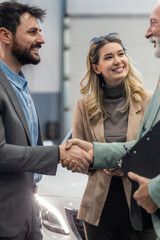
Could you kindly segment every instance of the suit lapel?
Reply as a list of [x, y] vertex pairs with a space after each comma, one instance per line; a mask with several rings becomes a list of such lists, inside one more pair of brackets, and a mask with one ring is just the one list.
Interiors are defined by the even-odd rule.
[[157, 113], [159, 113], [160, 111], [160, 103], [159, 99], [160, 93], [160, 87], [158, 87], [158, 88], [153, 95], [150, 101], [146, 112], [143, 120], [143, 125], [147, 130], [147, 131], [156, 123]]
[[13, 106], [16, 112], [20, 119], [25, 131], [29, 141], [31, 145], [32, 145], [30, 137], [30, 135], [29, 131], [28, 126], [25, 115], [22, 108], [21, 104], [16, 94], [9, 81], [6, 77], [1, 69], [0, 70], [0, 82], [3, 86]]
[[159, 121], [160, 105], [159, 97], [160, 95], [160, 87], [158, 87], [154, 93], [149, 103], [143, 119], [140, 129], [138, 134], [137, 139], [138, 140], [155, 124], [156, 124], [157, 121]]
[[95, 124], [91, 126], [93, 135], [95, 140], [95, 141], [100, 142], [106, 142], [104, 136], [104, 121], [102, 116], [101, 119]]
[[130, 105], [128, 117], [128, 125], [127, 130], [126, 141], [132, 141], [136, 139], [139, 129], [142, 119], [141, 110], [142, 112], [142, 106], [140, 102], [135, 102], [131, 97], [130, 104]]

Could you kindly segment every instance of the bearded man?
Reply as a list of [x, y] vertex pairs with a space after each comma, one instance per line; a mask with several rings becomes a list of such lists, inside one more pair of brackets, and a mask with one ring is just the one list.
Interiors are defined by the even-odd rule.
[[31, 96], [28, 87], [28, 83], [20, 69], [26, 64], [38, 64], [40, 61], [39, 50], [45, 41], [41, 33], [40, 23], [43, 19], [45, 15], [45, 11], [37, 7], [32, 7], [26, 4], [22, 4], [15, 2], [4, 2], [0, 4], [0, 240], [42, 240], [41, 227], [41, 220], [39, 212], [39, 208], [34, 198], [35, 186], [33, 188], [33, 173], [55, 175], [58, 163], [62, 163], [65, 158], [79, 162], [82, 169], [89, 164], [92, 159], [87, 153], [76, 147], [66, 152], [64, 145], [58, 146], [42, 146], [42, 141], [37, 113]]

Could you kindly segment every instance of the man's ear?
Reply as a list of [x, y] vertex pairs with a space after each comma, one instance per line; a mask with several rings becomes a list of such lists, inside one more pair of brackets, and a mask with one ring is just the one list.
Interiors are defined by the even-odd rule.
[[0, 30], [0, 37], [1, 41], [5, 43], [6, 44], [10, 44], [12, 37], [12, 35], [10, 31], [3, 27], [1, 27]]
[[101, 70], [100, 72], [98, 65], [94, 64], [92, 64], [92, 69], [93, 69], [95, 73], [100, 74], [101, 74]]

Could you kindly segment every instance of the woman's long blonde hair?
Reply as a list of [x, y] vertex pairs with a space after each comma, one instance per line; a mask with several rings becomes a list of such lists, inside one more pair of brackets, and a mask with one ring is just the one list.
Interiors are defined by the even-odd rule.
[[[99, 50], [106, 44], [113, 42], [119, 43], [122, 47], [125, 53], [127, 51], [126, 50], [123, 45], [121, 39], [117, 38], [105, 37], [103, 39], [99, 41], [92, 44], [88, 53], [86, 61], [87, 70], [84, 76], [80, 82], [81, 88], [80, 92], [84, 95], [85, 105], [86, 110], [89, 117], [89, 120], [93, 123], [97, 123], [97, 122], [102, 116], [107, 119], [107, 113], [103, 105], [103, 101], [104, 93], [102, 87], [102, 85], [103, 79], [101, 75], [96, 74], [92, 67], [93, 64], [98, 64], [99, 58]], [[137, 101], [141, 102], [144, 96], [145, 96], [145, 92], [142, 83], [142, 81], [139, 75], [137, 70], [132, 66], [130, 62], [129, 63], [129, 71], [124, 81], [126, 100], [125, 104], [121, 110], [123, 112], [124, 112], [129, 108], [130, 100], [131, 96], [135, 101]], [[87, 80], [86, 84], [83, 82]]]

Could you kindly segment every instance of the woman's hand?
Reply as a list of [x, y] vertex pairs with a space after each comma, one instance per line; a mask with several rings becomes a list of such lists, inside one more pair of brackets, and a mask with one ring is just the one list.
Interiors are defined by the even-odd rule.
[[124, 176], [123, 171], [121, 169], [117, 168], [113, 168], [109, 169], [104, 169], [103, 171], [109, 176], [117, 176], [121, 177]]

